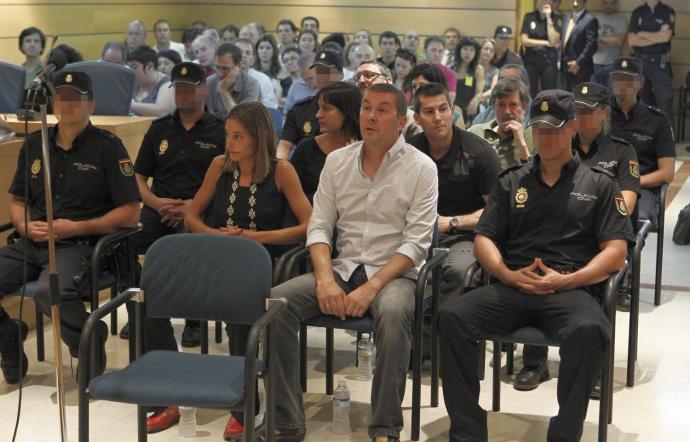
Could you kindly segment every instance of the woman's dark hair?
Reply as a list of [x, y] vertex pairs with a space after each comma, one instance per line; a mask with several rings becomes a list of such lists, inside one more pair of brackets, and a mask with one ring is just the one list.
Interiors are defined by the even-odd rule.
[[405, 60], [409, 61], [413, 66], [417, 64], [417, 58], [415, 54], [410, 51], [406, 49], [398, 49], [396, 52], [395, 57], [398, 58], [398, 57]]
[[233, 33], [236, 38], [239, 34], [239, 30], [238, 27], [232, 24], [230, 24], [221, 29], [220, 33], [221, 39], [225, 32], [229, 32]]
[[196, 27], [189, 27], [184, 30], [182, 36], [182, 43], [185, 44], [191, 44], [194, 40], [197, 37], [203, 33], [204, 32], [200, 29]]
[[475, 55], [473, 59], [468, 66], [467, 72], [469, 76], [470, 75], [474, 76], [477, 64], [478, 64], [480, 56], [481, 47], [477, 41], [473, 38], [469, 37], [463, 37], [457, 45], [455, 49], [455, 53], [456, 69], [458, 69], [462, 62], [461, 53], [462, 47], [472, 46], [475, 50]]
[[182, 59], [180, 55], [177, 51], [171, 50], [165, 50], [158, 52], [158, 58], [162, 57], [165, 58], [169, 59], [171, 61], [176, 65], [180, 63], [182, 63]]
[[356, 86], [343, 82], [337, 82], [323, 88], [317, 96], [326, 103], [335, 107], [344, 115], [344, 120], [342, 130], [346, 135], [357, 140], [361, 140], [361, 135], [359, 123], [359, 116], [362, 98], [359, 90]]
[[280, 26], [285, 25], [289, 25], [293, 33], [297, 32], [297, 28], [295, 24], [292, 20], [287, 19], [283, 19], [278, 22], [276, 26], [276, 32]]
[[445, 76], [439, 67], [433, 64], [429, 63], [420, 63], [413, 68], [410, 73], [408, 77], [411, 81], [420, 76], [421, 76], [431, 83], [438, 83], [442, 85], [447, 88], [448, 87], [447, 80]]
[[145, 69], [149, 63], [152, 64], [154, 71], [157, 67], [158, 56], [157, 52], [153, 49], [147, 46], [143, 45], [138, 47], [127, 56], [127, 61], [136, 61], [142, 64], [143, 68]]
[[322, 44], [323, 45], [330, 42], [337, 44], [340, 48], [340, 51], [342, 51], [346, 45], [346, 41], [345, 36], [343, 33], [332, 33], [323, 39]]
[[81, 53], [74, 48], [65, 44], [57, 45], [53, 50], [54, 51], [60, 50], [64, 53], [67, 63], [67, 64], [79, 62], [83, 61], [83, 57]]
[[43, 54], [46, 46], [46, 37], [44, 33], [40, 29], [36, 27], [30, 27], [21, 31], [18, 40], [18, 44], [19, 50], [23, 53], [22, 49], [22, 45], [24, 38], [34, 34], [38, 34], [41, 42], [41, 50], [40, 54]]
[[[281, 69], [279, 58], [279, 53], [276, 41], [272, 35], [268, 34], [264, 34], [263, 36], [259, 38], [254, 48], [255, 52], [255, 69], [263, 72], [270, 77], [275, 78], [279, 73]], [[270, 65], [268, 71], [263, 70], [258, 54], [259, 45], [264, 42], [270, 43], [272, 49], [272, 53]]]
[[301, 37], [302, 35], [306, 34], [310, 34], [313, 38], [315, 43], [314, 46], [314, 51], [316, 54], [319, 50], [319, 44], [318, 37], [315, 32], [312, 32], [314, 31], [307, 29], [309, 30], [301, 30], [300, 35], [297, 40], [298, 44]]

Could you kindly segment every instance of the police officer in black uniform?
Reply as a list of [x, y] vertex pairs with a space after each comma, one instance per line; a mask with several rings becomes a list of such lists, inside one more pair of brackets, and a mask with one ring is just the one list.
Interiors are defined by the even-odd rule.
[[658, 0], [646, 0], [644, 4], [633, 10], [630, 21], [628, 35], [628, 43], [633, 50], [634, 56], [641, 61], [645, 82], [644, 86], [640, 93], [640, 98], [646, 103], [655, 105], [663, 111], [671, 124], [673, 120], [673, 93], [672, 74], [669, 54], [671, 45], [671, 40], [675, 31], [675, 13], [674, 9]]
[[[181, 232], [184, 228], [183, 218], [213, 158], [225, 152], [225, 135], [224, 122], [206, 111], [204, 103], [208, 93], [204, 71], [197, 63], [185, 62], [175, 66], [171, 73], [171, 87], [175, 88], [176, 111], [153, 122], [142, 142], [135, 164], [135, 171], [144, 204], [141, 217], [142, 231], [135, 236], [135, 246], [139, 254], [144, 254], [153, 242], [166, 235]], [[160, 336], [152, 328], [147, 334], [147, 343], [151, 348], [176, 350], [177, 346], [171, 333], [164, 333]], [[182, 346], [199, 346], [200, 333], [198, 321], [187, 321], [182, 339]], [[171, 326], [168, 320], [151, 321], [167, 329]], [[153, 178], [151, 188], [148, 184], [149, 178]]]
[[552, 11], [552, 0], [539, 0], [537, 9], [526, 14], [523, 20], [520, 38], [524, 51], [522, 57], [529, 76], [531, 96], [535, 97], [540, 90], [555, 89], [558, 79], [558, 69], [557, 64], [560, 45], [560, 36], [562, 28], [562, 17], [558, 12]]
[[[62, 338], [69, 348], [71, 356], [77, 357], [81, 330], [88, 316], [81, 298], [84, 285], [76, 283], [74, 276], [83, 273], [90, 260], [93, 247], [100, 236], [122, 228], [136, 226], [139, 216], [139, 194], [131, 161], [121, 141], [114, 135], [93, 126], [89, 120], [95, 106], [91, 81], [87, 74], [62, 70], [54, 79], [55, 94], [52, 107], [59, 123], [48, 131], [54, 217], [53, 231], [56, 239], [56, 262], [58, 271]], [[28, 254], [28, 281], [37, 280], [35, 302], [42, 313], [48, 315], [51, 307], [48, 279], [48, 240], [44, 185], [45, 167], [42, 156], [41, 133], [29, 134], [19, 155], [18, 166], [11, 186], [10, 217], [16, 231], [15, 241], [0, 249], [0, 297], [14, 293], [23, 283], [23, 259], [25, 246]], [[28, 363], [26, 357], [18, 347], [18, 329], [15, 322], [10, 320], [5, 311], [0, 308], [0, 350], [2, 354], [2, 370], [8, 383], [15, 383], [26, 374]], [[107, 338], [107, 324], [99, 320], [96, 330], [99, 346], [97, 374], [105, 369], [105, 342]], [[18, 371], [19, 357], [23, 363], [21, 377]], [[26, 337], [26, 327], [23, 323], [21, 339]], [[29, 170], [25, 170], [25, 156], [28, 156]], [[28, 224], [25, 224], [25, 207], [28, 211]]]
[[[318, 93], [311, 97], [308, 97], [296, 102], [294, 106], [288, 112], [284, 122], [277, 148], [277, 156], [281, 159], [288, 159], [292, 150], [302, 139], [319, 135], [318, 121], [316, 117], [318, 110]], [[316, 70], [316, 88], [317, 92], [329, 85], [343, 80], [343, 61], [340, 53], [330, 50], [323, 50], [316, 54], [314, 63], [310, 68]]]
[[465, 293], [442, 308], [439, 317], [444, 398], [451, 421], [450, 440], [487, 441], [487, 414], [479, 405], [479, 340], [502, 335], [524, 326], [538, 327], [550, 337], [559, 341], [561, 358], [557, 394], [560, 409], [549, 425], [547, 440], [580, 440], [589, 397], [610, 339], [610, 324], [601, 307], [599, 297], [604, 279], [624, 265], [628, 242], [634, 239], [624, 200], [612, 176], [602, 168], [585, 166], [570, 147], [576, 129], [574, 96], [567, 91], [541, 91], [532, 104], [530, 112], [535, 144], [539, 153], [530, 164], [513, 166], [500, 175], [476, 229], [475, 255], [482, 265], [499, 282]]
[[614, 65], [611, 75], [611, 85], [615, 98], [612, 105], [611, 126], [612, 135], [626, 140], [634, 146], [638, 157], [640, 181], [639, 218], [657, 222], [659, 206], [655, 198], [655, 192], [658, 187], [673, 180], [675, 169], [675, 147], [671, 126], [663, 111], [638, 99], [638, 94], [643, 85], [642, 67], [636, 58], [620, 57], [614, 61]]

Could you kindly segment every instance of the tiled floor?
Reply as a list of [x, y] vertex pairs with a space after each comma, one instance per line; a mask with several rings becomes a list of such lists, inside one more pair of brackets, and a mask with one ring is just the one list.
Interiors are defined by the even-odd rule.
[[[687, 346], [690, 341], [690, 278], [687, 271], [690, 254], [690, 246], [675, 246], [670, 238], [679, 210], [690, 201], [690, 184], [685, 181], [667, 210], [664, 267], [664, 285], [675, 287], [663, 290], [662, 305], [654, 309], [651, 289], [642, 290], [639, 354], [635, 388], [625, 388], [628, 314], [618, 314], [615, 366], [614, 418], [609, 430], [609, 441], [641, 441], [690, 442], [690, 427], [687, 420], [690, 412], [690, 353]], [[336, 332], [336, 379], [346, 379], [352, 395], [352, 417], [353, 433], [349, 436], [334, 436], [330, 431], [331, 397], [324, 395], [324, 331], [317, 329], [309, 332], [309, 392], [305, 395], [308, 441], [368, 441], [366, 431], [369, 409], [369, 383], [353, 379], [354, 337], [344, 332]], [[555, 349], [550, 352], [550, 370], [553, 378], [532, 392], [518, 392], [511, 387], [509, 378], [504, 377], [502, 385], [502, 412], [489, 414], [490, 441], [544, 441], [549, 417], [556, 412], [556, 386], [558, 353]], [[25, 380], [21, 420], [17, 441], [59, 441], [59, 427], [50, 331], [46, 333], [47, 362], [38, 363], [35, 357], [35, 336], [32, 332], [25, 345], [30, 362], [29, 373]], [[91, 404], [91, 440], [116, 442], [136, 440], [135, 406], [96, 401]], [[442, 402], [438, 408], [429, 407], [428, 372], [422, 392], [422, 441], [446, 441], [449, 421]], [[11, 440], [18, 397], [18, 388], [0, 382], [0, 441]], [[228, 413], [215, 410], [199, 410], [197, 440], [221, 440]], [[77, 387], [67, 359], [65, 373], [68, 433], [70, 440], [77, 440]], [[111, 336], [107, 344], [108, 370], [122, 367], [128, 357], [125, 342]], [[656, 237], [652, 234], [644, 253], [642, 283], [653, 284], [653, 263]], [[591, 401], [583, 441], [596, 441], [599, 403]], [[409, 380], [404, 405], [405, 425], [402, 440], [409, 440], [411, 385]], [[151, 441], [183, 440], [175, 427], [150, 437]], [[490, 408], [491, 387], [488, 379], [482, 383], [481, 405]], [[227, 351], [225, 344], [211, 344], [211, 351], [219, 353]], [[177, 323], [176, 330], [180, 334], [182, 325]]]

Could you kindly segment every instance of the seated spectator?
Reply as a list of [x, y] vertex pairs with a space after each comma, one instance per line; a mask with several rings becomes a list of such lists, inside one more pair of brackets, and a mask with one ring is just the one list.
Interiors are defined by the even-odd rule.
[[424, 59], [423, 55], [418, 54], [419, 44], [419, 33], [414, 30], [410, 30], [405, 33], [404, 38], [402, 42], [402, 48], [406, 49], [413, 53], [417, 58], [420, 62]]
[[19, 36], [19, 49], [25, 57], [25, 60], [22, 64], [26, 71], [25, 88], [28, 89], [37, 75], [43, 70], [44, 64], [41, 58], [46, 46], [46, 38], [44, 34], [39, 28], [33, 27], [23, 29]]
[[504, 78], [497, 82], [491, 97], [491, 106], [495, 113], [495, 118], [486, 123], [472, 125], [468, 130], [481, 137], [494, 147], [504, 169], [516, 165], [526, 163], [534, 151], [531, 127], [525, 129], [524, 122], [526, 110], [530, 103], [529, 90], [526, 84], [516, 78]]
[[180, 57], [184, 57], [185, 53], [185, 47], [183, 43], [177, 42], [171, 40], [171, 29], [169, 24], [166, 20], [160, 19], [154, 25], [154, 32], [156, 43], [152, 48], [159, 53], [168, 50], [172, 50], [179, 53]]
[[461, 33], [457, 28], [453, 27], [449, 27], [444, 31], [443, 35], [445, 43], [445, 48], [441, 62], [444, 65], [450, 68], [455, 65], [455, 49], [461, 37]]
[[446, 66], [441, 63], [444, 51], [444, 41], [441, 37], [435, 36], [425, 38], [424, 47], [426, 62], [437, 66], [443, 73], [446, 78], [446, 83], [448, 84], [448, 88], [451, 95], [451, 99], [455, 100], [457, 88], [456, 84], [457, 80], [456, 72], [452, 69]]
[[266, 34], [259, 39], [255, 46], [256, 59], [254, 65], [255, 69], [265, 74], [270, 78], [273, 85], [275, 96], [282, 99], [283, 94], [281, 80], [288, 76], [281, 64], [279, 60], [279, 52], [274, 38], [271, 34]]
[[485, 109], [487, 103], [491, 97], [492, 90], [498, 79], [498, 68], [492, 65], [492, 62], [495, 57], [496, 51], [496, 44], [494, 40], [490, 38], [483, 40], [480, 49], [479, 65], [481, 65], [484, 71], [484, 87], [480, 99], [480, 111]]
[[203, 30], [202, 34], [213, 39], [216, 43], [216, 45], [219, 45], [221, 41], [220, 33], [218, 29], [214, 27], [207, 27]]
[[358, 65], [355, 56], [354, 49], [361, 43], [357, 43], [354, 41], [350, 41], [346, 46], [343, 52], [344, 66], [343, 72], [344, 74], [344, 81], [348, 81], [352, 79], [357, 69]]
[[130, 108], [133, 113], [144, 116], [164, 116], [174, 111], [175, 107], [175, 102], [174, 91], [170, 87], [170, 78], [157, 70], [158, 58], [157, 53], [152, 49], [146, 46], [141, 46], [129, 54], [127, 60], [127, 64], [134, 72], [138, 87], [131, 104]]
[[[311, 205], [301, 189], [298, 176], [289, 162], [275, 159], [275, 139], [271, 116], [259, 102], [239, 104], [229, 112], [225, 125], [227, 134], [226, 153], [215, 158], [211, 164], [185, 218], [185, 224], [191, 232], [245, 237], [264, 244], [274, 261], [287, 249], [283, 246], [298, 243], [305, 240], [308, 221], [311, 214]], [[230, 355], [244, 355], [250, 326], [244, 325], [228, 325], [227, 330], [230, 341]], [[225, 428], [224, 435], [225, 440], [239, 440], [244, 432], [242, 412], [233, 412]], [[284, 221], [289, 210], [299, 220], [296, 226], [284, 227]], [[255, 408], [258, 414], [259, 408], [258, 401]]]
[[338, 149], [349, 145], [361, 140], [361, 136], [359, 124], [359, 112], [361, 105], [361, 94], [358, 88], [343, 82], [339, 82], [327, 86], [318, 93], [318, 105], [319, 109], [316, 115], [320, 130], [320, 135], [303, 139], [297, 146], [290, 160], [298, 174], [302, 188], [311, 202], [318, 186], [320, 175], [325, 163], [327, 155]]
[[231, 24], [224, 27], [221, 31], [221, 43], [234, 43], [239, 37], [239, 29], [234, 25]]
[[132, 21], [128, 24], [127, 31], [125, 36], [125, 40], [128, 53], [129, 53], [141, 46], [146, 45], [146, 38], [147, 34], [145, 26], [142, 21], [137, 19]]
[[261, 88], [257, 80], [250, 76], [247, 70], [242, 68], [242, 53], [238, 47], [229, 43], [223, 43], [217, 49], [215, 55], [215, 65], [216, 73], [207, 79], [209, 92], [206, 102], [207, 111], [218, 118], [224, 119], [229, 111], [239, 104], [255, 101], [260, 101]]
[[318, 39], [317, 34], [310, 30], [301, 30], [298, 40], [298, 46], [302, 53], [316, 53], [318, 49]]
[[[410, 83], [413, 95], [419, 86], [428, 83], [437, 83], [442, 85], [447, 88], [446, 78], [438, 66], [428, 63], [422, 63], [416, 65], [409, 74]], [[454, 106], [453, 119], [453, 125], [461, 129], [465, 129], [465, 124], [463, 119], [462, 112], [457, 106]]]
[[416, 56], [408, 50], [404, 49], [399, 49], [396, 53], [396, 57], [394, 65], [394, 85], [404, 93], [409, 108], [412, 104], [412, 89], [409, 75], [416, 64]]
[[171, 73], [174, 66], [182, 62], [182, 58], [178, 52], [170, 50], [164, 51], [159, 51], [158, 56], [158, 70], [169, 77]]
[[[431, 158], [436, 165], [438, 177], [438, 230], [441, 237], [448, 236], [459, 233], [472, 233], [483, 211], [500, 169], [500, 162], [493, 148], [480, 137], [455, 127], [452, 122], [453, 112], [452, 101], [446, 88], [437, 83], [429, 83], [421, 86], [416, 90], [414, 100], [414, 119], [424, 132], [409, 139], [409, 143]], [[461, 290], [465, 271], [474, 261], [472, 250], [472, 241], [459, 241], [452, 245], [443, 267], [441, 286], [442, 303]]]
[[203, 31], [207, 26], [206, 22], [205, 22], [202, 20], [195, 20], [188, 26], [191, 28], [195, 28], [201, 31]]
[[[307, 243], [315, 272], [296, 277], [274, 288], [271, 297], [285, 297], [288, 301], [286, 312], [278, 316], [274, 322], [277, 377], [286, 381], [278, 383], [275, 393], [278, 440], [304, 440], [306, 431], [303, 400], [298, 374], [299, 366], [298, 333], [301, 321], [320, 315], [331, 315], [341, 319], [373, 316], [376, 338], [375, 369], [371, 390], [371, 419], [367, 435], [375, 440], [398, 440], [403, 424], [402, 402], [405, 389], [412, 338], [415, 280], [430, 247], [436, 215], [437, 180], [432, 160], [404, 141], [401, 130], [406, 120], [405, 100], [400, 91], [390, 84], [378, 84], [371, 87], [363, 98], [359, 121], [364, 141], [336, 151], [328, 155], [314, 201], [314, 207], [307, 234]], [[334, 245], [333, 231], [337, 229], [338, 235]]]
[[472, 38], [467, 37], [462, 39], [456, 48], [456, 63], [455, 70], [457, 74], [457, 94], [455, 98], [455, 104], [462, 109], [465, 121], [471, 121], [474, 116], [479, 112], [479, 104], [481, 100], [481, 95], [484, 88], [484, 71], [482, 67], [479, 63], [480, 51], [480, 45]]
[[360, 44], [354, 48], [354, 56], [356, 63], [358, 67], [363, 63], [368, 63], [372, 62], [376, 60], [376, 56], [374, 50], [370, 45], [366, 44]]
[[396, 52], [401, 46], [400, 40], [395, 32], [389, 31], [383, 31], [379, 37], [379, 47], [381, 51], [381, 56], [376, 59], [383, 63], [392, 71], [395, 69], [395, 64]]
[[293, 83], [300, 79], [300, 67], [299, 62], [301, 53], [297, 47], [291, 47], [285, 49], [281, 54], [281, 62], [287, 75], [280, 80], [280, 84], [282, 92], [282, 96], [279, 99], [281, 110], [284, 106], [289, 90]]
[[122, 65], [126, 64], [127, 60], [127, 52], [126, 48], [124, 44], [118, 41], [109, 41], [103, 48], [101, 53], [101, 57], [100, 61], [108, 62], [116, 64]]
[[[513, 78], [518, 79], [529, 88], [529, 77], [525, 68], [519, 64], [511, 65], [513, 64], [504, 64], [499, 70], [498, 77], [498, 81], [508, 78]], [[492, 121], [496, 116], [492, 103], [489, 104], [486, 109], [482, 111], [472, 120], [472, 124], [484, 124]], [[528, 112], [525, 112], [525, 116], [523, 122], [526, 126], [529, 116]], [[529, 109], [529, 103], [528, 106], [524, 109]], [[531, 104], [531, 97], [529, 102]]]
[[60, 44], [53, 49], [53, 51], [59, 51], [63, 53], [66, 59], [67, 64], [80, 62], [84, 60], [82, 54], [78, 50], [71, 46], [64, 44]]
[[252, 45], [255, 45], [260, 37], [260, 35], [257, 29], [254, 25], [250, 23], [251, 24], [244, 25], [240, 30], [238, 35], [240, 40], [241, 39], [249, 40]]
[[512, 29], [508, 26], [497, 26], [495, 30], [494, 37], [496, 49], [496, 53], [494, 58], [492, 64], [499, 69], [508, 64], [522, 65], [523, 63], [522, 58], [510, 49], [513, 41], [513, 34]]
[[306, 16], [302, 18], [300, 26], [300, 32], [309, 31], [313, 32], [317, 39], [320, 31], [320, 25], [319, 21], [316, 17], [310, 16]]
[[333, 33], [328, 35], [321, 41], [321, 45], [320, 49], [329, 49], [326, 45], [333, 45], [332, 50], [336, 50], [342, 53], [346, 45], [346, 41], [345, 34], [341, 33]]
[[610, 340], [611, 326], [600, 304], [607, 276], [623, 267], [628, 245], [634, 238], [620, 190], [608, 174], [584, 164], [572, 152], [572, 139], [577, 129], [574, 97], [569, 92], [552, 90], [541, 92], [532, 103], [530, 124], [534, 126], [535, 147], [540, 151], [533, 162], [504, 171], [493, 188], [487, 205], [475, 229], [474, 253], [481, 265], [497, 282], [470, 291], [442, 306], [439, 315], [439, 328], [444, 399], [450, 419], [450, 440], [487, 441], [487, 413], [479, 405], [479, 366], [481, 346], [476, 341], [504, 335], [524, 326], [535, 327], [559, 342], [561, 358], [558, 381], [559, 414], [551, 419], [545, 440], [580, 440], [590, 395]]
[[182, 42], [185, 47], [185, 52], [183, 56], [183, 61], [195, 61], [196, 58], [192, 44], [195, 39], [202, 34], [202, 30], [196, 27], [188, 27], [183, 33], [182, 38]]
[[306, 54], [302, 53], [298, 61], [300, 73], [300, 78], [293, 82], [289, 89], [283, 110], [284, 115], [288, 113], [295, 103], [300, 102], [307, 98], [313, 97], [316, 93], [316, 71], [310, 67], [314, 64], [315, 54], [307, 53]]
[[296, 48], [297, 28], [293, 21], [288, 19], [284, 19], [279, 21], [276, 27], [276, 32], [278, 36], [279, 42], [279, 50], [281, 55], [288, 48]]
[[371, 45], [369, 46], [373, 45], [373, 43], [371, 39], [371, 32], [367, 29], [360, 29], [354, 34], [353, 41], [357, 45], [365, 43]]
[[218, 45], [214, 39], [208, 36], [202, 34], [195, 38], [192, 45], [196, 62], [202, 66], [207, 77], [213, 75], [215, 72], [213, 68], [213, 58]]
[[265, 74], [253, 68], [255, 65], [255, 54], [253, 44], [248, 40], [241, 38], [236, 41], [236, 46], [242, 51], [242, 69], [245, 69], [249, 75], [259, 83], [261, 90], [260, 101], [267, 107], [277, 109], [278, 107], [278, 102], [271, 79]]

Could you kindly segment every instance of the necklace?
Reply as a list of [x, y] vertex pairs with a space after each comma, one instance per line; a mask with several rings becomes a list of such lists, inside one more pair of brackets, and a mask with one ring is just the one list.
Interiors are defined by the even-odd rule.
[[[234, 226], [236, 222], [232, 219], [235, 212], [234, 204], [237, 199], [236, 193], [235, 193], [239, 186], [239, 175], [240, 177], [239, 169], [235, 169], [233, 173], [233, 182], [231, 187], [232, 191], [229, 197], [229, 204], [227, 210], [228, 218], [226, 224], [228, 226]], [[248, 217], [249, 215], [249, 229], [253, 231], [257, 230], [256, 222], [255, 221], [256, 214], [254, 207], [256, 203], [256, 199], [254, 195], [257, 190], [257, 184], [253, 182], [249, 188], [250, 196], [248, 200], [249, 206]]]

